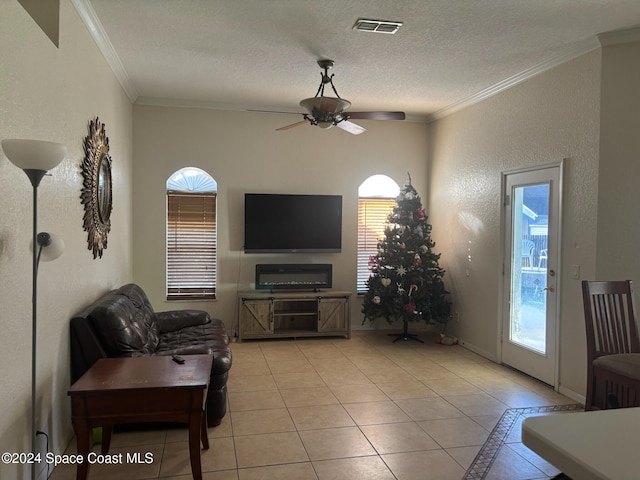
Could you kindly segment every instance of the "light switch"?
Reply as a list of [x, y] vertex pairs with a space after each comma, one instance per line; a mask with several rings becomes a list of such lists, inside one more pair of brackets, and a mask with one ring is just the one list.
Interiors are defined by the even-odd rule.
[[572, 265], [572, 278], [576, 280], [579, 280], [580, 278], [580, 265]]

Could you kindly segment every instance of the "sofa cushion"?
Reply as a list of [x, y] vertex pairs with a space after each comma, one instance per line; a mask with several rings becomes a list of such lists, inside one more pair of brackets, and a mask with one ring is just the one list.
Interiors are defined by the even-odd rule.
[[111, 357], [134, 355], [147, 355], [155, 352], [159, 339], [159, 331], [155, 315], [147, 298], [143, 291], [135, 285], [129, 284], [107, 295], [97, 302], [88, 317], [92, 325], [105, 348], [106, 353]]
[[117, 293], [126, 297], [138, 310], [136, 316], [136, 322], [141, 324], [146, 331], [146, 339], [144, 347], [144, 352], [153, 352], [157, 347], [159, 340], [159, 328], [157, 319], [154, 311], [146, 294], [142, 288], [135, 284], [127, 284], [117, 290]]
[[156, 312], [156, 318], [160, 334], [174, 331], [191, 326], [202, 325], [210, 322], [211, 321], [208, 313], [201, 310], [177, 310], [175, 311]]
[[188, 327], [162, 334], [158, 345], [154, 354], [163, 355], [174, 355], [203, 354], [208, 353], [214, 355], [214, 362], [212, 370], [212, 376], [227, 373], [231, 366], [231, 351], [229, 347], [229, 341], [224, 324], [220, 319], [213, 318], [207, 323]]

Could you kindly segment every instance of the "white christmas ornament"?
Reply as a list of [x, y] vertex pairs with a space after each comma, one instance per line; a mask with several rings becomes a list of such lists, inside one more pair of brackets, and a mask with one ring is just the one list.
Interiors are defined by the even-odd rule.
[[407, 271], [403, 266], [401, 266], [396, 269], [396, 273], [400, 276], [402, 276], [406, 275]]

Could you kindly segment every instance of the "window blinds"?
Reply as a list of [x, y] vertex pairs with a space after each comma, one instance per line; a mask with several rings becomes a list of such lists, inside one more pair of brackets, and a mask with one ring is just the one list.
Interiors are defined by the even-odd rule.
[[217, 270], [216, 266], [217, 246], [216, 217], [216, 193], [189, 193], [168, 191], [167, 196], [167, 299], [215, 298]]
[[357, 257], [357, 292], [365, 292], [367, 289], [366, 283], [370, 275], [369, 264], [370, 257], [377, 254], [377, 247], [379, 240], [384, 238], [384, 231], [388, 216], [396, 205], [395, 199], [389, 198], [366, 198], [360, 197], [358, 204], [358, 234]]

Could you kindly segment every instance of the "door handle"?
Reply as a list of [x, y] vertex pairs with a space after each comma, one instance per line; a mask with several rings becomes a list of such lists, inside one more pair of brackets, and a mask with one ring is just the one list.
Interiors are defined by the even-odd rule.
[[554, 292], [554, 288], [552, 287], [546, 287], [541, 290], [542, 291]]

